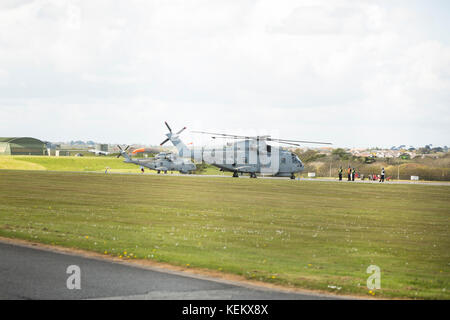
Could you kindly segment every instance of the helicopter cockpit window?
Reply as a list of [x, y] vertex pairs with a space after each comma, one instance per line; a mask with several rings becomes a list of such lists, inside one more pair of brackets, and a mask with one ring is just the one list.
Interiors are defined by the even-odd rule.
[[271, 145], [267, 145], [267, 152], [270, 153], [271, 153]]

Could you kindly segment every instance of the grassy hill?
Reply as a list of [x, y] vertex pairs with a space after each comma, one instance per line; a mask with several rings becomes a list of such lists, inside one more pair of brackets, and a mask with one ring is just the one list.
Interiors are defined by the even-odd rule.
[[102, 172], [107, 167], [116, 172], [136, 172], [140, 169], [136, 165], [124, 163], [123, 158], [109, 157], [105, 157], [101, 156], [97, 157], [93, 156], [89, 157], [77, 157], [73, 156], [67, 157], [56, 157], [34, 156], [0, 156], [0, 169], [21, 170], [39, 170], [62, 171], [95, 171]]
[[[61, 171], [101, 172], [102, 172], [108, 167], [110, 168], [110, 172], [139, 172], [139, 166], [132, 164], [123, 163], [123, 158], [118, 158], [111, 156], [91, 156], [77, 157], [73, 156], [57, 157], [35, 156], [0, 156], [0, 170], [38, 170]], [[219, 171], [219, 169], [210, 165], [204, 164], [202, 165], [197, 165], [198, 169], [197, 174], [208, 175], [231, 175], [231, 173], [224, 173]]]
[[450, 181], [450, 153], [417, 158], [406, 160], [395, 158], [388, 159], [384, 158], [375, 158], [373, 163], [366, 163], [365, 158], [359, 157], [353, 157], [348, 154], [345, 158], [340, 158], [334, 155], [324, 155], [316, 151], [310, 150], [303, 152], [297, 150], [296, 152], [305, 164], [305, 172], [315, 172], [318, 177], [337, 177], [339, 168], [342, 167], [345, 176], [348, 166], [355, 168], [356, 172], [363, 174], [367, 177], [370, 174], [380, 174], [382, 168], [385, 168], [386, 177], [392, 177], [392, 179], [409, 180], [412, 175], [419, 176], [420, 180], [439, 181]]

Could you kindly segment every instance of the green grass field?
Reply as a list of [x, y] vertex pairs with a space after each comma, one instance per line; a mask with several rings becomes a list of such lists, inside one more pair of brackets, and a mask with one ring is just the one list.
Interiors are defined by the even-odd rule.
[[260, 179], [245, 179], [143, 175], [122, 175], [41, 171], [18, 171], [0, 170], [0, 235], [89, 250], [125, 258], [151, 259], [175, 265], [204, 268], [288, 286], [346, 294], [371, 296], [366, 286], [368, 266], [373, 264], [381, 267], [381, 290], [376, 290], [375, 297], [391, 298], [449, 299], [450, 281], [450, 187], [444, 186], [361, 184]]
[[92, 171], [103, 172], [108, 167], [115, 172], [139, 172], [139, 166], [132, 164], [123, 163], [123, 158], [109, 157], [100, 156], [80, 157], [71, 156], [69, 157], [58, 157], [36, 156], [0, 156], [0, 169], [23, 170], [39, 170], [62, 171]]
[[[119, 158], [108, 156], [86, 156], [82, 157], [68, 156], [61, 157], [35, 156], [0, 156], [0, 170], [37, 170], [60, 171], [100, 172], [104, 172], [108, 166], [110, 172], [132, 173], [139, 172], [140, 167], [136, 165], [123, 162], [123, 158]], [[232, 175], [232, 173], [226, 172], [227, 173], [220, 172], [218, 168], [208, 165], [207, 165], [205, 170], [198, 173], [204, 175]], [[151, 172], [148, 168], [146, 172]]]

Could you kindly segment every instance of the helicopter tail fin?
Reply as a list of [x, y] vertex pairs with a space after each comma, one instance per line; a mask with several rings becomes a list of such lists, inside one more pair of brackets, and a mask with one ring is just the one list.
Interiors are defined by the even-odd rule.
[[191, 152], [180, 138], [179, 136], [183, 130], [184, 131], [186, 127], [183, 128], [176, 133], [173, 133], [172, 130], [169, 125], [168, 125], [166, 121], [165, 123], [170, 132], [166, 134], [167, 138], [159, 145], [164, 145], [167, 141], [171, 141], [173, 145], [177, 148], [178, 152], [179, 157], [191, 157]]
[[191, 152], [184, 143], [179, 137], [178, 135], [173, 137], [170, 140], [175, 147], [176, 147], [178, 151], [178, 155], [181, 157], [185, 157], [186, 158], [191, 156]]

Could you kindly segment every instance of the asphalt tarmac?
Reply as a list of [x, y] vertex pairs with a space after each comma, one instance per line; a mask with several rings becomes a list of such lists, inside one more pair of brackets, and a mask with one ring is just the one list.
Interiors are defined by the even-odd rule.
[[[186, 274], [180, 272], [155, 270], [154, 268], [141, 267], [124, 262], [117, 262], [57, 252], [46, 249], [37, 248], [26, 245], [18, 245], [0, 242], [0, 299], [54, 299], [58, 300], [87, 299], [117, 299], [154, 300], [290, 300], [304, 300], [335, 299], [339, 297], [323, 295], [276, 290], [242, 284], [230, 281]], [[67, 268], [73, 265], [78, 266], [80, 271], [80, 289], [68, 289], [67, 283], [69, 278], [73, 279], [73, 273], [67, 273]], [[69, 281], [69, 286], [78, 282]]]

